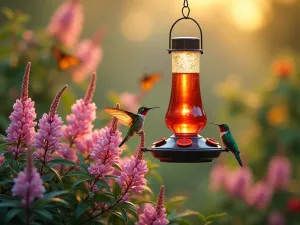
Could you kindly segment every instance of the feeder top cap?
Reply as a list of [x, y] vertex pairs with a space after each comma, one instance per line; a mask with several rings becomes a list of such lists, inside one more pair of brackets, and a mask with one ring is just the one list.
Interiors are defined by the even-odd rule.
[[201, 51], [200, 46], [200, 38], [196, 37], [175, 37], [173, 38], [172, 39], [172, 51]]

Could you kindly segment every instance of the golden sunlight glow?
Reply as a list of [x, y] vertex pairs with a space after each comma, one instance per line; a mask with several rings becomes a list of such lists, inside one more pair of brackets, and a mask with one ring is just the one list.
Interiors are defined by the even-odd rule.
[[182, 124], [182, 127], [181, 132], [184, 133], [188, 133], [189, 132], [187, 124]]
[[189, 115], [190, 111], [187, 104], [183, 104], [181, 112], [183, 116], [185, 116]]
[[149, 15], [144, 12], [138, 11], [140, 12], [135, 12], [128, 14], [125, 18], [122, 23], [122, 31], [124, 35], [128, 40], [133, 41], [144, 41], [150, 34], [152, 30], [153, 26], [153, 22], [150, 17]]
[[296, 2], [296, 0], [276, 0], [276, 2], [284, 4], [292, 4]]
[[268, 8], [267, 1], [253, 0], [233, 0], [231, 6], [231, 12], [233, 21], [236, 26], [243, 30], [248, 31], [253, 31], [258, 30], [264, 26], [266, 21], [265, 15], [266, 11]]

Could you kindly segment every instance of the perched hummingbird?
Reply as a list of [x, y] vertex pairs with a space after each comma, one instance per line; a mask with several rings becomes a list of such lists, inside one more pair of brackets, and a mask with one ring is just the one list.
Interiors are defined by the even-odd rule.
[[231, 133], [228, 125], [226, 124], [220, 124], [210, 123], [218, 126], [220, 130], [220, 137], [223, 144], [226, 148], [228, 150], [232, 152], [240, 165], [240, 166], [244, 166], [243, 165], [242, 161], [240, 157], [240, 152], [237, 144], [234, 138]]
[[104, 110], [110, 114], [115, 117], [122, 123], [126, 126], [129, 126], [129, 129], [125, 137], [119, 146], [120, 147], [130, 139], [136, 134], [140, 135], [143, 129], [145, 118], [148, 111], [155, 108], [160, 108], [158, 107], [154, 107], [150, 108], [144, 107], [140, 107], [138, 110], [137, 114], [132, 113], [124, 110], [113, 108], [104, 108]]

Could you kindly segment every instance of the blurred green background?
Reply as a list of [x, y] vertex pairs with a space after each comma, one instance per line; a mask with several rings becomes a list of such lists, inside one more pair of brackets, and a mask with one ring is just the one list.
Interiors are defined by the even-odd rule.
[[[223, 112], [224, 102], [216, 93], [218, 88], [217, 84], [224, 81], [229, 75], [235, 75], [249, 90], [257, 87], [270, 72], [270, 66], [274, 60], [283, 55], [293, 56], [297, 60], [300, 44], [299, 40], [300, 4], [299, 0], [189, 0], [191, 11], [190, 16], [196, 19], [201, 25], [203, 32], [204, 53], [201, 58], [201, 82], [202, 98], [209, 121], [222, 122], [225, 117]], [[142, 104], [146, 106], [160, 106], [161, 108], [150, 113], [146, 123], [146, 141], [147, 145], [162, 137], [167, 137], [172, 134], [165, 126], [164, 117], [168, 106], [171, 84], [171, 56], [167, 53], [169, 29], [173, 22], [181, 16], [182, 0], [110, 0], [85, 0], [80, 2], [84, 5], [85, 22], [81, 39], [90, 37], [96, 29], [103, 27], [107, 29], [107, 33], [101, 42], [104, 58], [98, 69], [97, 89], [94, 100], [99, 109], [111, 105], [106, 96], [109, 91], [121, 92], [126, 91], [135, 92], [139, 89], [138, 80], [146, 72], [162, 72], [165, 76], [143, 100]], [[219, 196], [209, 192], [208, 184], [209, 170], [213, 164], [182, 164], [160, 163], [159, 173], [163, 176], [167, 196], [181, 194], [189, 196], [185, 207], [208, 213], [215, 213], [211, 207]], [[19, 10], [31, 16], [26, 28], [33, 29], [46, 27], [52, 14], [62, 1], [58, 0], [45, 1], [37, 0], [20, 1], [16, 0], [1, 0], [0, 7], [8, 7], [14, 10]], [[198, 31], [195, 25], [188, 21], [183, 21], [177, 25], [174, 31], [174, 36], [198, 36]], [[215, 127], [207, 126], [201, 134], [205, 137], [211, 137], [219, 141], [219, 132]], [[234, 120], [230, 120], [233, 132], [237, 137], [245, 127], [237, 126]], [[160, 184], [154, 179], [150, 185], [156, 193]], [[134, 149], [138, 139], [136, 136], [129, 144], [130, 149]], [[79, 88], [76, 94], [79, 98], [83, 95], [83, 90]], [[63, 77], [64, 82], [72, 83], [71, 77]], [[1, 15], [0, 24], [6, 19]], [[149, 153], [146, 158], [151, 158]]]

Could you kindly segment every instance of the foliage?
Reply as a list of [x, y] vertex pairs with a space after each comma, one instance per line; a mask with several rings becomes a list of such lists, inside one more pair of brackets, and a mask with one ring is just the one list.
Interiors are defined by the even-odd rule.
[[[252, 92], [245, 89], [237, 80], [232, 77], [218, 87], [221, 94], [227, 102], [226, 109], [227, 115], [236, 119], [242, 118], [240, 125], [245, 131], [238, 138], [240, 145], [242, 154], [249, 167], [256, 184], [267, 184], [258, 192], [261, 196], [257, 196], [259, 202], [257, 204], [253, 203], [254, 186], [246, 187], [246, 192], [245, 196], [237, 196], [236, 192], [232, 192], [233, 180], [238, 179], [243, 182], [241, 178], [236, 178], [236, 173], [239, 169], [223, 171], [226, 181], [220, 186], [215, 189], [224, 191], [218, 203], [218, 209], [227, 211], [230, 216], [220, 224], [238, 224], [249, 225], [266, 224], [273, 225], [278, 224], [282, 225], [286, 224], [293, 225], [299, 224], [300, 218], [299, 183], [300, 175], [298, 167], [299, 162], [300, 130], [299, 122], [300, 114], [299, 102], [300, 90], [300, 75], [295, 72], [293, 60], [283, 59], [274, 63], [273, 70], [273, 76], [268, 78], [261, 89]], [[211, 184], [217, 184], [220, 179], [217, 169], [218, 165], [212, 171]], [[240, 189], [244, 189], [244, 184], [234, 184]], [[275, 179], [276, 182], [269, 182]], [[281, 184], [280, 188], [277, 184]]]

